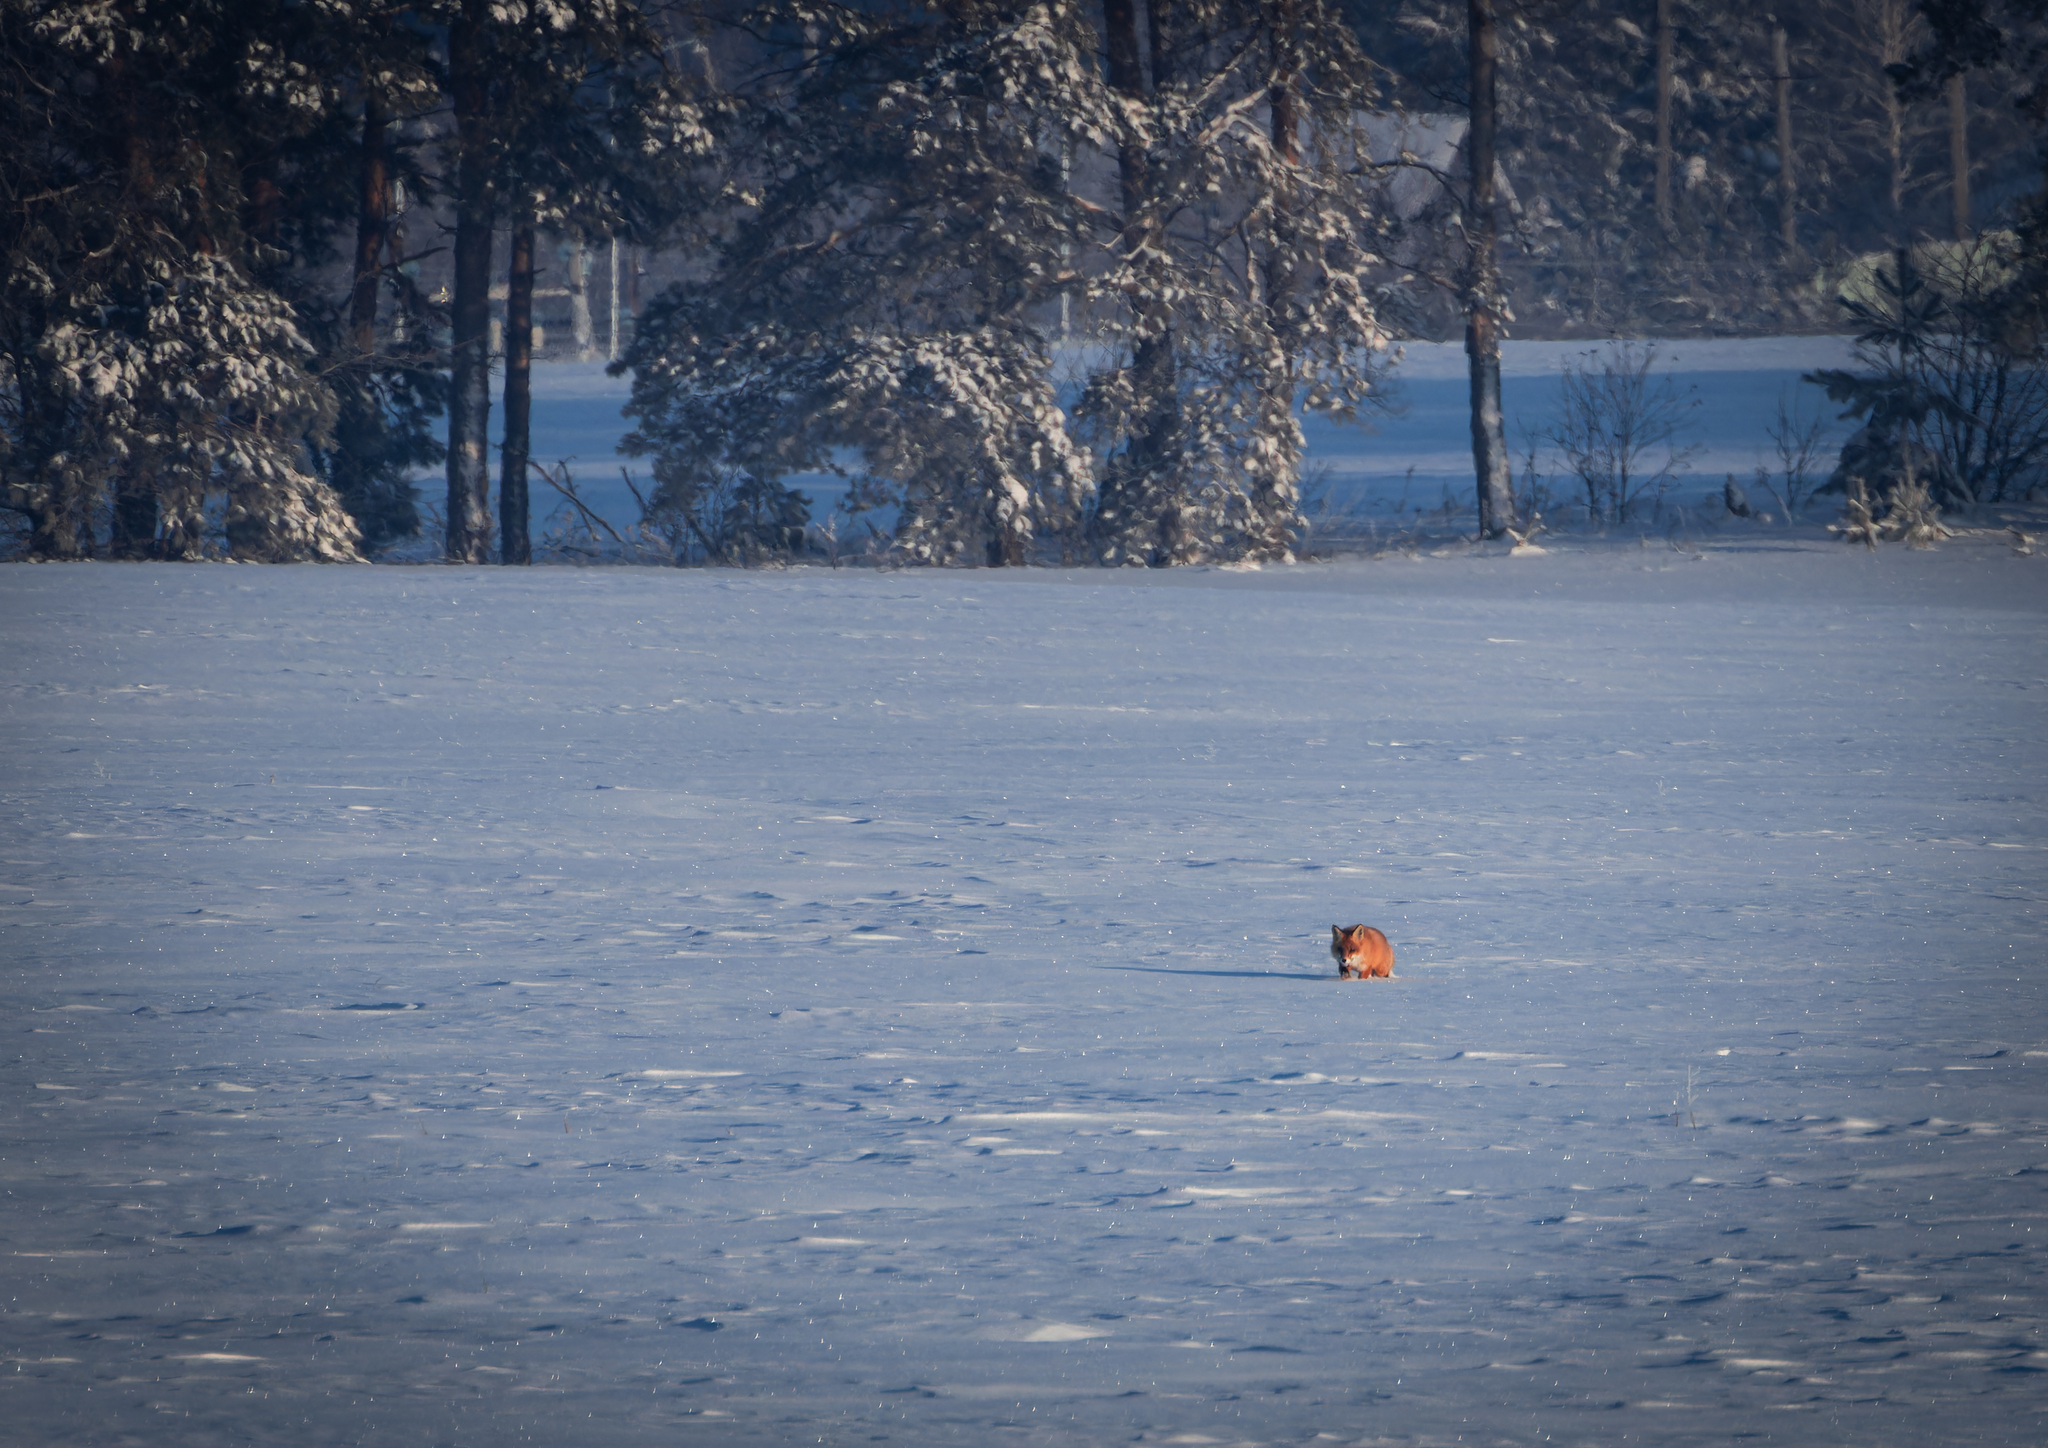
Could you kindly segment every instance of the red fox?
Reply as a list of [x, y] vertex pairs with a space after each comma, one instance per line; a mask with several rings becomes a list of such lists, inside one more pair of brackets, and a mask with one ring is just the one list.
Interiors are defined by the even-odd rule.
[[1394, 959], [1394, 952], [1386, 936], [1376, 928], [1360, 924], [1348, 928], [1332, 925], [1331, 954], [1339, 961], [1339, 979], [1390, 978]]

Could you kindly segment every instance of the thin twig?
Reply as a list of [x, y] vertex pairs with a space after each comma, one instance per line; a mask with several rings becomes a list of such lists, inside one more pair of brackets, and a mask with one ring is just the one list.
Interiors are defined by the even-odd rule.
[[581, 513], [588, 523], [592, 523], [601, 528], [617, 542], [623, 552], [627, 547], [626, 542], [610, 524], [583, 502], [574, 490], [573, 480], [568, 473], [567, 460], [563, 459], [558, 465], [564, 481], [559, 481], [542, 465], [536, 461], [530, 462], [530, 466], [537, 472]]

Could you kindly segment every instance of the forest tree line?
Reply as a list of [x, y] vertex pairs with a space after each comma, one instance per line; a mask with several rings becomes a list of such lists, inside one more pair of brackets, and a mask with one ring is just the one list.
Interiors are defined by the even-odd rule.
[[[1942, 239], [1995, 250], [1996, 345], [2026, 364], [2042, 337], [2044, 0], [1800, 0], [1765, 9], [1683, 0], [1052, 0], [1033, 4], [699, 0], [184, 0], [0, 0], [7, 209], [0, 302], [0, 499], [26, 556], [349, 561], [437, 525], [451, 562], [529, 561], [528, 395], [536, 286], [551, 257], [611, 241], [661, 259], [670, 283], [630, 317], [631, 450], [652, 460], [648, 520], [739, 554], [787, 548], [805, 518], [789, 477], [826, 466], [850, 470], [854, 503], [895, 506], [892, 554], [905, 562], [1158, 564], [1287, 558], [1301, 533], [1302, 410], [1351, 419], [1376, 407], [1390, 343], [1488, 325], [1534, 336], [1840, 328], [1836, 290], [1864, 256]], [[1482, 21], [1493, 106], [1474, 106]], [[447, 485], [430, 507], [417, 478], [440, 465]], [[494, 437], [489, 378], [506, 377]]]

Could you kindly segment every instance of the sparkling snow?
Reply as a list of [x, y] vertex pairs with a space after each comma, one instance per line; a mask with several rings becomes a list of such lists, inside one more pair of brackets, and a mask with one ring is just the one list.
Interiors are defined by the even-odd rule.
[[[4, 912], [4, 1407], [14, 1441], [39, 1443], [838, 1444], [2037, 1443], [2044, 1434], [2048, 1019], [2043, 1010], [2048, 563], [1989, 535], [1880, 554], [1738, 528], [1696, 560], [1654, 543], [1182, 574], [81, 566], [0, 569], [5, 611]], [[1382, 926], [1399, 952], [1394, 980], [1338, 984], [1328, 926]]]

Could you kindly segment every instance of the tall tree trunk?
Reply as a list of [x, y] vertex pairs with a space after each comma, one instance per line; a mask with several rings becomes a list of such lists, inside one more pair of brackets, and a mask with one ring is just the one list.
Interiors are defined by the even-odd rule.
[[109, 553], [115, 559], [146, 559], [156, 556], [156, 535], [159, 518], [159, 501], [147, 477], [123, 476], [117, 486], [110, 519]]
[[[1177, 420], [1176, 376], [1170, 308], [1154, 301], [1139, 308], [1139, 336], [1133, 350], [1132, 383], [1141, 411], [1122, 457], [1113, 461], [1098, 501], [1098, 519], [1113, 535], [1134, 538], [1133, 525], [1149, 520], [1154, 534], [1146, 561], [1154, 565], [1170, 562], [1179, 543], [1177, 519], [1162, 475], [1168, 467]], [[1139, 40], [1136, 0], [1103, 0], [1109, 86], [1131, 99], [1148, 98]], [[1152, 225], [1147, 157], [1140, 148], [1119, 147], [1119, 177], [1124, 226], [1121, 243], [1127, 255], [1135, 255], [1149, 242]], [[1165, 0], [1154, 0], [1154, 25], [1163, 32]]]
[[[1264, 279], [1268, 324], [1281, 365], [1267, 392], [1266, 406], [1270, 415], [1292, 416], [1295, 404], [1295, 328], [1292, 308], [1296, 284], [1295, 249], [1300, 241], [1295, 217], [1290, 212], [1287, 194], [1273, 196], [1273, 236]], [[1300, 113], [1295, 91], [1298, 57], [1295, 32], [1295, 0], [1274, 0], [1272, 11], [1272, 78], [1268, 90], [1270, 139], [1276, 161], [1284, 171], [1291, 171], [1300, 161]], [[1298, 456], [1283, 468], [1273, 464], [1253, 496], [1257, 517], [1247, 530], [1254, 534], [1245, 556], [1253, 562], [1290, 559], [1292, 537], [1298, 514]]]
[[1147, 93], [1138, 37], [1136, 0], [1103, 0], [1107, 80], [1112, 88], [1127, 96], [1142, 97]]
[[580, 360], [590, 361], [594, 353], [594, 332], [589, 302], [588, 284], [589, 276], [589, 249], [579, 238], [573, 244], [569, 259], [568, 289], [570, 294], [572, 335]]
[[535, 229], [530, 217], [521, 219], [512, 232], [505, 319], [504, 439], [501, 451], [500, 504], [501, 563], [512, 566], [531, 563], [529, 517], [530, 395]]
[[1949, 117], [1954, 237], [1958, 242], [1967, 241], [1971, 230], [1970, 171], [1968, 136], [1967, 89], [1965, 75], [1959, 72], [1948, 81], [1947, 94]]
[[1468, 0], [1468, 45], [1470, 72], [1470, 128], [1467, 145], [1469, 191], [1466, 222], [1470, 250], [1466, 345], [1469, 363], [1471, 426], [1480, 534], [1491, 539], [1502, 536], [1513, 517], [1510, 463], [1505, 443], [1500, 368], [1502, 289], [1497, 253], [1496, 162], [1497, 103], [1496, 82], [1498, 48], [1494, 0]]
[[1655, 80], [1655, 210], [1659, 223], [1667, 229], [1673, 224], [1672, 191], [1673, 148], [1671, 116], [1673, 95], [1674, 29], [1671, 10], [1673, 0], [1657, 0], [1655, 28], [1656, 71]]
[[609, 242], [609, 321], [607, 343], [607, 362], [617, 360], [620, 348], [620, 321], [621, 317], [620, 298], [620, 242], [615, 235]]
[[1886, 144], [1889, 169], [1889, 203], [1894, 241], [1904, 239], [1906, 173], [1904, 135], [1904, 105], [1888, 72], [1890, 66], [1904, 62], [1907, 56], [1906, 31], [1909, 20], [1904, 0], [1884, 0], [1879, 17], [1879, 84], [1884, 103]]
[[1778, 188], [1781, 240], [1788, 253], [1798, 249], [1796, 172], [1794, 167], [1793, 132], [1791, 109], [1791, 79], [1787, 33], [1783, 26], [1776, 26], [1772, 33], [1778, 154], [1779, 158]]
[[1147, 47], [1149, 56], [1151, 91], [1156, 95], [1170, 83], [1172, 64], [1169, 34], [1169, 0], [1147, 0]]
[[451, 376], [447, 460], [446, 556], [450, 562], [479, 563], [488, 561], [490, 537], [488, 453], [489, 393], [489, 281], [493, 226], [493, 195], [488, 169], [488, 85], [480, 33], [487, 22], [485, 0], [468, 0], [449, 34], [450, 66], [458, 150], [454, 293], [451, 318]]
[[[116, 559], [139, 559], [154, 555], [159, 502], [146, 476], [140, 475], [140, 460], [132, 460], [115, 485], [108, 550]], [[145, 205], [155, 185], [135, 88], [127, 74], [126, 57], [117, 50], [105, 64], [105, 86], [122, 127], [129, 196], [123, 199], [131, 206]], [[62, 504], [68, 489], [59, 470], [38, 469], [53, 479], [44, 496], [49, 506], [33, 512], [29, 557], [41, 559], [90, 556], [92, 540], [89, 526], [82, 540]], [[45, 387], [22, 387], [23, 400], [51, 395]], [[46, 451], [38, 461], [47, 461]]]
[[357, 186], [358, 213], [349, 319], [350, 340], [357, 355], [366, 356], [376, 352], [375, 326], [378, 307], [380, 268], [389, 243], [393, 201], [387, 146], [390, 113], [382, 98], [372, 91], [365, 100]]

